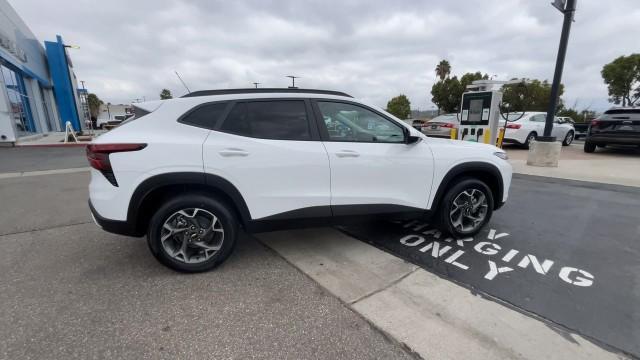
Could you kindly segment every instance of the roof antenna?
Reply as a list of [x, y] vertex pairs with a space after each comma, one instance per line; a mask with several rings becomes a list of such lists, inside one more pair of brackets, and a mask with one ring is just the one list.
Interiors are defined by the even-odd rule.
[[292, 82], [292, 85], [287, 88], [293, 89], [297, 89], [297, 87], [295, 85], [295, 79], [297, 78], [301, 78], [298, 76], [288, 75], [285, 77], [291, 78]]
[[183, 81], [178, 72], [174, 70], [174, 71], [176, 75], [179, 79], [183, 85], [186, 89], [189, 94], [191, 93], [191, 92], [184, 81]]

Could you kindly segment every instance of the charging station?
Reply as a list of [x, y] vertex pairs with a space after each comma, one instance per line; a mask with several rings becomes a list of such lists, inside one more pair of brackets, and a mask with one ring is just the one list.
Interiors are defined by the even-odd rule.
[[500, 105], [502, 101], [503, 93], [500, 89], [492, 89], [496, 85], [504, 85], [521, 83], [523, 80], [500, 81], [484, 80], [476, 80], [472, 84], [467, 86], [467, 90], [462, 95], [459, 117], [460, 123], [457, 133], [457, 139], [460, 140], [478, 142], [496, 145], [501, 145], [501, 134], [499, 130], [501, 117], [500, 110]]

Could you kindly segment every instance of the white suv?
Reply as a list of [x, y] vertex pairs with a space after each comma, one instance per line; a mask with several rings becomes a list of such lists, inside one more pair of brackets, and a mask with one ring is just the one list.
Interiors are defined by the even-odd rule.
[[177, 271], [194, 272], [209, 270], [226, 259], [234, 247], [239, 227], [250, 232], [305, 226], [322, 226], [366, 218], [398, 219], [429, 217], [454, 237], [473, 236], [488, 222], [493, 212], [506, 202], [512, 171], [503, 151], [493, 146], [468, 142], [429, 138], [383, 110], [356, 100], [346, 94], [332, 91], [293, 89], [237, 89], [194, 92], [182, 98], [136, 104], [136, 118], [97, 138], [87, 148], [87, 155], [92, 168], [89, 204], [95, 220], [105, 231], [132, 236], [147, 236], [149, 248], [158, 260]]

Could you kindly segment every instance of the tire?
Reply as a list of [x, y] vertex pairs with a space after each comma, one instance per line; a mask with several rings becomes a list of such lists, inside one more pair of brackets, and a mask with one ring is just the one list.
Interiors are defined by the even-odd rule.
[[569, 131], [566, 135], [565, 138], [562, 143], [563, 146], [570, 146], [574, 139], [574, 133], [573, 131]]
[[[439, 228], [457, 238], [468, 237], [477, 234], [489, 221], [493, 213], [494, 203], [493, 195], [489, 187], [483, 182], [477, 179], [465, 177], [456, 182], [447, 191], [443, 197], [437, 210], [437, 223]], [[479, 198], [478, 194], [481, 193], [486, 201], [474, 210], [479, 212], [473, 213], [473, 200], [466, 201], [464, 193], [473, 195], [477, 199]], [[482, 219], [477, 223], [472, 221], [470, 225], [464, 215], [465, 207], [471, 211], [470, 215], [478, 218], [481, 212], [484, 214]], [[458, 217], [463, 221], [457, 224], [453, 219]], [[465, 230], [465, 221], [470, 226]], [[456, 205], [459, 210], [455, 212]]]
[[107, 125], [105, 124], [101, 124], [100, 127], [101, 130], [107, 130]]
[[[179, 272], [194, 273], [211, 270], [226, 260], [231, 253], [235, 246], [238, 230], [238, 222], [232, 209], [217, 199], [201, 194], [184, 194], [166, 201], [155, 213], [151, 218], [147, 234], [148, 246], [153, 255], [164, 265]], [[162, 237], [167, 237], [163, 243]]]
[[526, 139], [523, 145], [527, 150], [530, 146], [531, 141], [535, 140], [537, 138], [537, 134], [536, 132], [532, 132], [528, 134]]
[[584, 152], [587, 153], [593, 153], [596, 149], [596, 145], [588, 141], [585, 141], [584, 146]]

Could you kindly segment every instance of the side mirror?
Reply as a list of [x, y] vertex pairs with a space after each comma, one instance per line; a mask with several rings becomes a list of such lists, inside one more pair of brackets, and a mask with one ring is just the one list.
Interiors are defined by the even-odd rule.
[[420, 141], [422, 137], [409, 135], [408, 137], [407, 135], [405, 142], [407, 145], [416, 143]]

